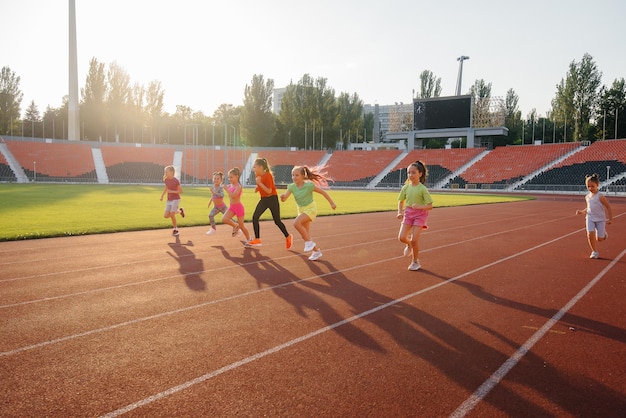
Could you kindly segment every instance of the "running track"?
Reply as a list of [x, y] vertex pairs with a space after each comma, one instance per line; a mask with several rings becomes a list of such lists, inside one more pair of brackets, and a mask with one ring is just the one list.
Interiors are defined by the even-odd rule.
[[623, 417], [626, 410], [626, 199], [610, 198], [616, 220], [609, 228], [610, 238], [600, 245], [601, 260], [589, 260], [583, 218], [573, 213], [585, 204], [583, 197], [544, 197], [528, 202], [434, 209], [420, 241], [423, 270], [411, 273], [396, 236], [399, 225], [394, 212], [317, 218], [311, 232], [325, 254], [318, 262], [309, 262], [301, 252], [303, 241], [297, 238], [291, 251], [284, 250], [284, 239], [272, 222], [261, 223], [263, 248], [246, 249], [224, 229], [208, 238], [203, 227], [183, 228], [178, 240], [162, 230], [0, 243], [0, 417], [82, 416], [172, 416], [459, 417], [562, 417]]

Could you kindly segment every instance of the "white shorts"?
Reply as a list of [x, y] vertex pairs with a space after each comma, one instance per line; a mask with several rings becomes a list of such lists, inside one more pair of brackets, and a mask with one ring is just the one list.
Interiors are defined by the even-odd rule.
[[170, 214], [170, 213], [174, 213], [178, 211], [179, 207], [180, 199], [176, 199], [178, 200], [167, 201], [166, 204], [164, 214], [166, 216]]
[[598, 238], [604, 238], [606, 233], [606, 221], [595, 221], [591, 220], [588, 218], [586, 218], [586, 229], [588, 233], [596, 232]]

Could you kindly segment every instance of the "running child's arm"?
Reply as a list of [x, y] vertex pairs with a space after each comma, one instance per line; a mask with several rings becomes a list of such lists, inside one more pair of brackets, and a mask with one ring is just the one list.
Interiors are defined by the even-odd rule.
[[168, 192], [167, 186], [165, 186], [163, 191], [160, 197], [161, 202], [162, 201], [164, 196], [166, 192]]
[[291, 193], [288, 189], [286, 192], [280, 195], [280, 198], [282, 202], [284, 202], [288, 199], [291, 194]]
[[262, 181], [262, 180], [261, 176], [256, 176], [255, 180], [257, 185], [257, 192], [260, 188], [261, 189], [266, 193], [268, 194], [271, 193], [271, 189], [265, 185]]
[[398, 203], [398, 212], [396, 216], [399, 219], [403, 218], [404, 206], [404, 200], [399, 200]]
[[329, 203], [331, 207], [333, 210], [336, 209], [336, 205], [332, 199], [328, 194], [327, 192], [317, 186], [316, 185], [313, 191], [323, 195]]
[[607, 223], [612, 223], [613, 216], [612, 209], [608, 201], [604, 195], [600, 195], [600, 200], [601, 202], [604, 206], [608, 214], [608, 218]]

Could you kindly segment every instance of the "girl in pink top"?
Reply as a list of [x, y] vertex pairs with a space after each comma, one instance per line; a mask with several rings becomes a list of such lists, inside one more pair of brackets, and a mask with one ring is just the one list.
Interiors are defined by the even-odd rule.
[[[238, 236], [239, 231], [243, 232], [247, 243], [250, 239], [250, 235], [244, 224], [244, 220], [245, 210], [243, 205], [240, 200], [243, 189], [239, 181], [241, 173], [239, 168], [236, 167], [228, 171], [229, 184], [225, 188], [225, 189], [229, 196], [230, 200], [230, 205], [222, 220], [224, 223], [229, 225], [233, 228], [232, 235], [234, 237]], [[237, 224], [231, 219], [236, 216], [237, 218]]]

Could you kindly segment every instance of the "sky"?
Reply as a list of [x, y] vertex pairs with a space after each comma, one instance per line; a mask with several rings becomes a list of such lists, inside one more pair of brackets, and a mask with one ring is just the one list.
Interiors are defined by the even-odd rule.
[[[492, 96], [505, 97], [508, 90], [513, 89], [519, 98], [519, 108], [525, 118], [533, 108], [541, 115], [550, 110], [557, 84], [566, 77], [571, 61], [580, 62], [585, 53], [590, 54], [601, 72], [603, 85], [610, 86], [615, 79], [626, 78], [623, 22], [626, 17], [626, 0], [531, 0], [521, 1], [499, 0], [321, 0], [311, 1], [289, 0], [168, 0], [76, 0], [76, 13], [79, 91], [84, 87], [91, 58], [107, 66], [114, 62], [125, 70], [131, 81], [147, 87], [151, 81], [159, 81], [164, 92], [164, 111], [174, 113], [177, 105], [185, 105], [210, 117], [221, 104], [243, 105], [245, 85], [250, 85], [255, 74], [274, 81], [275, 87], [284, 87], [308, 74], [314, 78], [323, 77], [336, 93], [356, 93], [365, 104], [411, 103], [414, 91], [419, 91], [421, 71], [428, 70], [441, 79], [442, 97], [455, 95], [460, 56], [470, 56], [463, 64], [462, 93], [466, 94], [477, 79], [492, 84]], [[33, 100], [42, 115], [47, 106], [60, 107], [64, 96], [68, 94], [68, 0], [0, 0], [3, 35], [0, 39], [0, 67], [9, 67], [20, 79], [20, 88], [23, 93], [22, 114]]]

